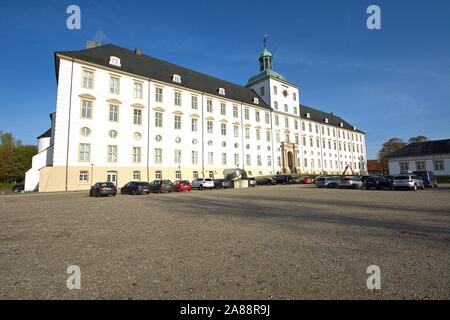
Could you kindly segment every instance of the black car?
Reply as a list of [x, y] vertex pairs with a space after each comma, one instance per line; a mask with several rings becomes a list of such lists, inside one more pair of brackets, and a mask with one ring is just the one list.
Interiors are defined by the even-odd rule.
[[117, 189], [115, 185], [111, 182], [96, 182], [91, 188], [89, 193], [91, 197], [93, 196], [97, 197], [104, 196], [110, 196], [108, 195], [116, 196], [117, 192]]
[[174, 190], [172, 182], [169, 180], [153, 180], [149, 185], [149, 192], [156, 193], [160, 193], [167, 192], [171, 193]]
[[269, 178], [260, 178], [256, 179], [256, 181], [257, 185], [275, 185], [276, 183], [277, 182], [273, 179]]
[[373, 189], [381, 190], [382, 189], [391, 189], [392, 187], [392, 182], [393, 181], [388, 178], [380, 176], [371, 176], [366, 178], [363, 184], [364, 189], [368, 190]]
[[232, 188], [233, 186], [233, 184], [231, 180], [225, 179], [215, 179], [214, 182], [214, 188], [217, 189], [223, 189]]
[[127, 194], [136, 195], [149, 194], [150, 192], [149, 188], [149, 184], [146, 182], [131, 181], [121, 188], [121, 194]]
[[278, 184], [291, 184], [293, 183], [293, 179], [292, 176], [288, 175], [277, 175], [273, 177], [273, 180]]
[[24, 191], [24, 183], [18, 183], [14, 185], [12, 189], [12, 192], [17, 193]]

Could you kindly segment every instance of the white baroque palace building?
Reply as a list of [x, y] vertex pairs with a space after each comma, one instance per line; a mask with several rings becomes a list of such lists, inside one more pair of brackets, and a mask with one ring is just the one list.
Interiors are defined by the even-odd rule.
[[33, 159], [33, 166], [26, 174], [25, 190], [54, 191], [85, 190], [98, 181], [114, 181], [119, 187], [131, 180], [150, 181], [156, 179], [190, 179], [206, 176], [222, 179], [225, 170], [235, 168], [245, 169], [250, 177], [281, 173], [338, 174], [349, 168], [356, 173], [366, 173], [365, 133], [336, 115], [301, 105], [299, 87], [289, 82], [280, 74], [274, 71], [271, 53], [266, 48], [259, 57], [260, 71], [243, 86], [225, 81], [145, 55], [138, 49], [133, 51], [113, 45], [105, 45], [79, 51], [55, 52], [57, 83], [56, 112], [51, 114], [51, 129], [39, 137], [39, 152]]

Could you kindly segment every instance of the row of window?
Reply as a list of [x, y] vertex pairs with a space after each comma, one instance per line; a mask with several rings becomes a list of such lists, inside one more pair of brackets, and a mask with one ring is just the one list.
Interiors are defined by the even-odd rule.
[[[81, 102], [80, 118], [84, 119], [93, 119], [93, 101], [84, 99]], [[119, 122], [119, 106], [114, 104], [109, 104], [108, 120], [112, 122]], [[135, 108], [133, 110], [133, 116], [132, 123], [135, 125], [142, 125], [142, 121], [143, 113], [141, 109]]]
[[[435, 171], [445, 171], [445, 165], [444, 160], [432, 160], [434, 172]], [[425, 171], [427, 170], [426, 161], [415, 161], [416, 171]], [[400, 171], [403, 172], [407, 172], [411, 170], [410, 167], [410, 163], [407, 161], [401, 161], [400, 163], [399, 161]]]
[[[84, 69], [83, 68], [82, 73], [81, 87], [87, 89], [94, 89], [94, 70]], [[109, 84], [109, 93], [111, 94], [120, 95], [120, 77], [112, 75], [111, 74]], [[143, 99], [143, 82], [137, 81], [135, 80], [133, 83], [133, 98], [138, 99]]]
[[359, 163], [353, 162], [354, 163], [340, 161], [324, 160], [316, 159], [318, 160], [312, 159], [304, 158], [304, 163], [303, 161], [304, 168], [309, 168], [307, 167], [316, 168], [333, 169], [342, 170], [348, 165], [352, 165], [353, 170], [354, 169], [358, 168], [360, 170], [365, 170], [365, 163], [363, 162], [357, 162]]
[[[79, 157], [78, 157], [80, 162], [89, 162], [91, 159], [91, 143], [80, 143], [79, 146]], [[114, 163], [118, 161], [118, 145], [107, 145], [107, 162]], [[132, 147], [131, 156], [133, 163], [141, 163], [141, 147]]]

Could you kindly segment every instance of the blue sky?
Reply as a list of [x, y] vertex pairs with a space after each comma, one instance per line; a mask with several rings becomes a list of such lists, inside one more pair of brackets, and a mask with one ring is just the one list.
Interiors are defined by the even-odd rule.
[[[262, 34], [269, 33], [269, 48], [274, 54], [274, 68], [301, 87], [301, 103], [338, 114], [367, 133], [368, 158], [374, 158], [382, 143], [391, 137], [407, 138], [418, 135], [425, 135], [432, 139], [450, 138], [450, 0], [421, 1], [401, 0], [389, 1], [373, 0], [243, 1], [109, 1], [55, 1], [13, 1], [0, 3], [0, 39], [2, 46], [0, 53], [0, 129], [11, 132], [26, 143], [34, 144], [36, 136], [45, 131], [50, 125], [48, 114], [55, 110], [56, 85], [53, 51], [83, 49], [86, 40], [95, 39], [133, 49], [138, 46], [147, 54], [243, 85], [258, 69], [257, 57], [262, 49]], [[366, 26], [366, 9], [372, 3], [381, 7], [382, 30], [368, 30]], [[67, 30], [66, 25], [66, 7], [75, 3], [81, 7], [81, 30]]]

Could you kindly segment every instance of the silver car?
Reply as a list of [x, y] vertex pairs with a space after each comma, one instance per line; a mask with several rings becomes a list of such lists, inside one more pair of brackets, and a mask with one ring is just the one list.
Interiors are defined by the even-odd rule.
[[423, 181], [421, 178], [415, 175], [409, 174], [402, 174], [394, 177], [393, 182], [393, 188], [397, 190], [400, 189], [408, 189], [416, 191], [417, 191], [419, 187], [420, 189], [424, 190], [425, 188]]
[[361, 189], [363, 184], [360, 178], [361, 177], [352, 176], [348, 176], [350, 177], [344, 177], [340, 179], [338, 184], [339, 186], [339, 188], [344, 188]]
[[318, 178], [317, 178], [315, 182], [315, 185], [319, 188], [336, 188], [339, 186], [337, 177], [326, 177], [322, 176]]

